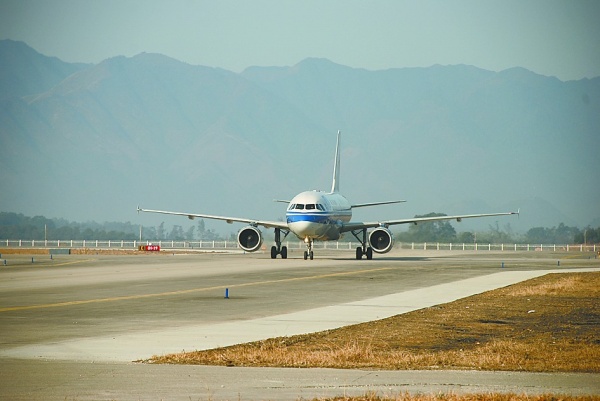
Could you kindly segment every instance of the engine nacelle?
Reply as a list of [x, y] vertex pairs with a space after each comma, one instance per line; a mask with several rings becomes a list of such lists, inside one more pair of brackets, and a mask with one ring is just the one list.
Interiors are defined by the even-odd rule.
[[379, 227], [369, 233], [369, 242], [374, 252], [379, 253], [385, 253], [389, 252], [392, 248], [394, 243], [393, 236], [390, 230], [384, 227]]
[[239, 245], [244, 251], [251, 252], [257, 251], [261, 247], [263, 240], [261, 232], [258, 228], [252, 226], [248, 226], [241, 229], [238, 233], [237, 240]]

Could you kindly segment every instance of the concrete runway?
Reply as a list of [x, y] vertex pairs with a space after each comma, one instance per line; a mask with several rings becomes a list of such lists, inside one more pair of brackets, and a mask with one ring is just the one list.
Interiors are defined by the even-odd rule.
[[506, 391], [535, 393], [600, 394], [599, 375], [572, 375], [484, 372], [447, 372], [357, 371], [322, 369], [225, 368], [196, 366], [157, 366], [131, 362], [158, 354], [211, 348], [271, 337], [317, 331], [385, 317], [453, 300], [541, 275], [553, 270], [598, 269], [600, 264], [596, 259], [564, 259], [557, 267], [557, 259], [550, 254], [533, 252], [527, 254], [478, 252], [400, 251], [377, 257], [371, 261], [356, 261], [352, 251], [319, 251], [314, 261], [303, 261], [300, 252], [290, 254], [290, 260], [271, 260], [267, 254], [153, 254], [134, 256], [73, 255], [49, 256], [20, 256], [5, 255], [8, 264], [0, 270], [0, 398], [15, 400], [89, 399], [142, 400], [179, 399], [219, 400], [224, 399], [297, 399], [379, 391], [383, 395], [405, 391], [438, 392]]

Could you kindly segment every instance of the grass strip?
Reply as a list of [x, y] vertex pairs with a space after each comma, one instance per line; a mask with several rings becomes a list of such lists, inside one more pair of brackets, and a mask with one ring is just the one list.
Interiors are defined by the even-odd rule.
[[155, 363], [277, 367], [325, 367], [329, 368], [402, 370], [413, 369], [464, 369], [541, 372], [600, 372], [600, 273], [563, 273], [548, 275], [445, 304], [419, 310], [385, 319], [312, 334], [282, 337], [210, 350], [172, 354], [153, 358], [146, 362]]

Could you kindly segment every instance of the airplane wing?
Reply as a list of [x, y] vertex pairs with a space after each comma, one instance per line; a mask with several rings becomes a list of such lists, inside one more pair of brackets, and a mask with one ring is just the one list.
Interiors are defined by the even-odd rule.
[[364, 207], [380, 205], [388, 204], [403, 203], [407, 201], [405, 200], [396, 200], [392, 201], [374, 202], [371, 203], [353, 204], [352, 203], [351, 207], [354, 208]]
[[138, 207], [137, 209], [138, 213], [143, 212], [163, 214], [185, 216], [192, 220], [195, 218], [202, 218], [226, 221], [227, 223], [231, 224], [234, 222], [239, 222], [257, 226], [262, 226], [266, 228], [278, 228], [288, 230], [288, 226], [286, 222], [276, 221], [256, 220], [252, 219], [212, 215], [192, 213], [179, 212], [145, 209]]
[[485, 214], [455, 215], [457, 216], [446, 216], [424, 217], [393, 220], [377, 222], [351, 222], [344, 224], [340, 231], [341, 232], [347, 232], [367, 228], [382, 227], [387, 227], [391, 225], [404, 224], [414, 224], [416, 225], [420, 223], [427, 222], [449, 220], [455, 220], [459, 223], [462, 219], [494, 216], [515, 215], [519, 215], [519, 211], [515, 212], [509, 212]]

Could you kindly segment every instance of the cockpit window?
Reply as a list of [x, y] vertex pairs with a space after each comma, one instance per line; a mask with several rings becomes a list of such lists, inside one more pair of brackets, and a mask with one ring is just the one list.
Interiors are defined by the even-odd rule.
[[320, 204], [290, 204], [288, 210], [313, 210], [317, 209], [321, 211], [325, 211], [324, 205]]

